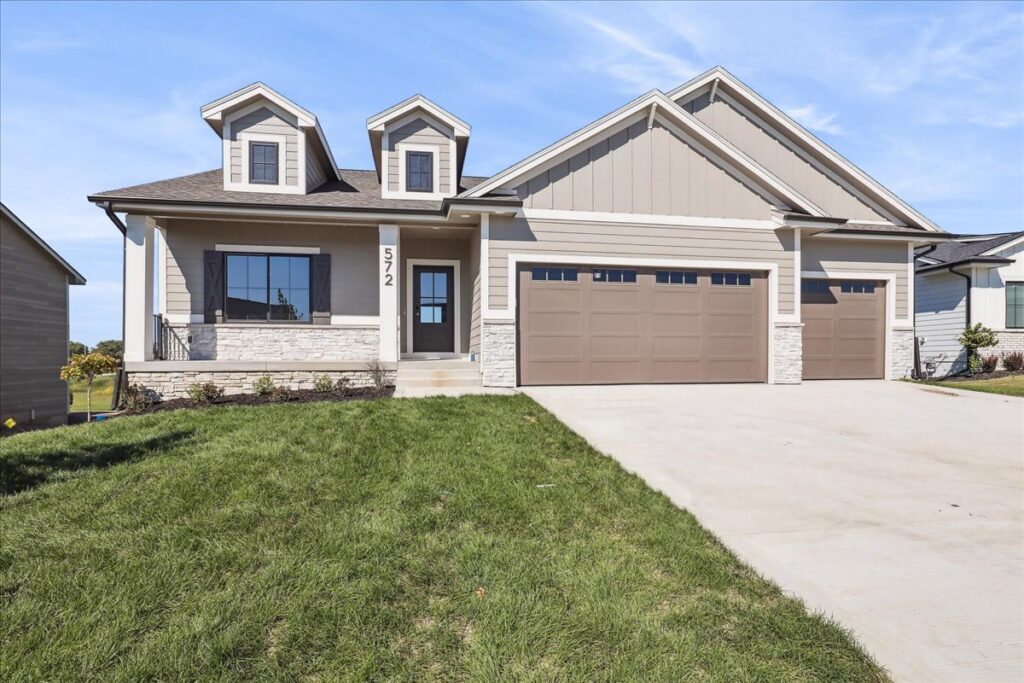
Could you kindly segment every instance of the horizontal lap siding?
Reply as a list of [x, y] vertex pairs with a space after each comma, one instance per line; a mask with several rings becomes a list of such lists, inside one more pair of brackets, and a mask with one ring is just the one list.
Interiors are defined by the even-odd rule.
[[18, 227], [3, 217], [0, 221], [0, 421], [13, 416], [19, 423], [27, 424], [31, 409], [35, 409], [37, 423], [67, 420], [67, 385], [59, 379], [59, 370], [66, 363], [68, 348], [68, 284], [66, 272]]
[[311, 226], [209, 221], [169, 220], [164, 233], [167, 241], [166, 280], [167, 314], [203, 314], [203, 251], [215, 249], [217, 244], [256, 245], [279, 246], [319, 247], [322, 253], [331, 253], [331, 313], [337, 315], [378, 315], [379, 305], [377, 280], [379, 237], [377, 228], [345, 226]]
[[283, 174], [286, 185], [298, 185], [299, 173], [299, 160], [297, 120], [284, 120], [269, 109], [264, 107], [238, 118], [231, 123], [231, 168], [232, 182], [245, 182], [248, 177], [248, 170], [242, 168], [242, 141], [238, 140], [238, 134], [244, 132], [256, 134], [260, 133], [286, 136], [286, 164]]
[[306, 175], [307, 191], [312, 191], [324, 183], [327, 179], [323, 170], [329, 167], [327, 163], [323, 160], [323, 155], [316, 151], [317, 145], [313, 144], [307, 138], [306, 147], [307, 152], [306, 165]]
[[517, 190], [525, 208], [750, 219], [767, 219], [770, 215], [771, 200], [760, 195], [658, 122], [649, 130], [645, 117], [592, 146], [540, 173], [521, 185]]
[[816, 239], [810, 238], [803, 241], [801, 257], [803, 271], [846, 271], [895, 275], [895, 299], [896, 305], [895, 318], [905, 320], [908, 316], [908, 248], [905, 242], [869, 242], [833, 239]]
[[821, 170], [783, 141], [783, 137], [777, 130], [764, 128], [720, 97], [709, 103], [709, 95], [705, 94], [684, 105], [687, 110], [767, 169], [833, 216], [865, 220], [885, 220], [886, 218], [844, 187], [832, 176]]
[[408, 314], [407, 305], [409, 289], [413, 284], [407, 277], [409, 259], [446, 260], [458, 260], [461, 282], [457, 282], [460, 310], [460, 319], [461, 329], [455, 332], [460, 335], [460, 346], [464, 351], [471, 346], [473, 284], [471, 242], [480, 243], [478, 239], [411, 238], [406, 237], [401, 240], [400, 247], [401, 266], [399, 279], [400, 283], [400, 312], [402, 323], [402, 337], [400, 341], [401, 352], [407, 352], [407, 334]]
[[934, 361], [937, 365], [937, 374], [943, 375], [963, 369], [966, 359], [957, 340], [966, 325], [966, 302], [967, 280], [963, 277], [946, 272], [940, 272], [919, 276], [916, 281], [915, 300], [915, 318], [916, 334], [924, 340], [921, 346], [921, 362]]
[[491, 309], [506, 309], [508, 296], [508, 257], [510, 253], [564, 254], [569, 263], [572, 256], [608, 256], [607, 264], [615, 264], [620, 258], [711, 259], [778, 263], [779, 281], [779, 312], [785, 314], [793, 313], [793, 257], [791, 236], [770, 230], [719, 228], [691, 228], [629, 224], [600, 224], [549, 222], [520, 218], [492, 217], [489, 244], [489, 301]]
[[388, 167], [389, 189], [393, 191], [399, 191], [405, 188], [399, 188], [399, 160], [397, 149], [399, 143], [421, 144], [436, 146], [439, 164], [439, 186], [440, 192], [446, 193], [451, 191], [450, 184], [451, 159], [450, 148], [450, 134], [436, 128], [424, 119], [416, 119], [392, 131], [388, 131]]
[[479, 353], [480, 349], [481, 317], [481, 274], [480, 270], [481, 242], [478, 235], [470, 239], [470, 263], [469, 272], [463, 274], [463, 278], [469, 278], [472, 283], [472, 297], [470, 321], [470, 327], [469, 348], [470, 352]]

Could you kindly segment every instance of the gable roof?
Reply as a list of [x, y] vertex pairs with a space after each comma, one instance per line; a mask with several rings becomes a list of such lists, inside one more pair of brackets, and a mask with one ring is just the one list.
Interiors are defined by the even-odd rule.
[[792, 187], [780, 179], [679, 106], [660, 91], [653, 90], [502, 171], [460, 196], [479, 197], [529, 177], [547, 166], [558, 162], [586, 144], [607, 135], [616, 127], [646, 111], [651, 117], [658, 116], [683, 131], [721, 157], [744, 175], [767, 190], [768, 194], [812, 216], [825, 216], [824, 211]]
[[910, 223], [931, 231], [944, 232], [940, 227], [803, 127], [721, 66], [716, 66], [668, 93], [668, 97], [677, 102], [685, 102], [702, 93], [708, 86], [713, 92], [723, 87], [742, 100], [743, 104], [775, 125], [783, 135], [788, 136], [808, 148], [831, 168], [881, 204], [904, 218]]
[[376, 171], [379, 178], [382, 172], [382, 142], [386, 125], [418, 112], [422, 112], [427, 120], [432, 120], [452, 129], [456, 143], [456, 177], [461, 179], [471, 128], [469, 124], [422, 95], [417, 94], [372, 116], [367, 119], [367, 129]]
[[1013, 232], [983, 235], [958, 235], [952, 240], [939, 244], [933, 249], [929, 248], [919, 249], [915, 256], [918, 265], [915, 271], [923, 272], [971, 263], [981, 263], [1000, 264], [1011, 263], [1012, 259], [998, 256], [994, 253], [1019, 240], [1024, 240], [1024, 231]]
[[325, 136], [315, 115], [261, 82], [255, 82], [201, 107], [202, 118], [220, 135], [225, 114], [261, 99], [268, 101], [277, 107], [295, 116], [301, 129], [313, 130], [327, 158], [331, 169], [337, 174], [337, 166]]
[[50, 256], [68, 273], [70, 284], [77, 285], [85, 285], [86, 281], [84, 277], [65, 260], [51, 247], [19, 218], [4, 204], [0, 202], [0, 210], [2, 214], [39, 246]]

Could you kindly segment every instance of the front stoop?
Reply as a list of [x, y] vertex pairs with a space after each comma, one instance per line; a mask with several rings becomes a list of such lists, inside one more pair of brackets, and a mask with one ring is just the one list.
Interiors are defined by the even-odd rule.
[[512, 394], [512, 390], [488, 388], [483, 387], [478, 364], [465, 359], [439, 359], [435, 360], [403, 359], [398, 364], [395, 397], [456, 396], [470, 394]]

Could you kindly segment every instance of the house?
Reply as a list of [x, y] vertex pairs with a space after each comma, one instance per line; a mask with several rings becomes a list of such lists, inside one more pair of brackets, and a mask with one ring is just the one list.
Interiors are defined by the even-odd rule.
[[69, 396], [68, 386], [59, 376], [61, 367], [67, 363], [69, 343], [69, 285], [85, 285], [85, 279], [5, 205], [0, 202], [0, 422], [13, 421], [22, 426], [67, 424]]
[[925, 371], [940, 377], [966, 370], [968, 357], [957, 340], [965, 327], [980, 323], [995, 331], [999, 340], [997, 348], [979, 350], [982, 354], [995, 352], [1024, 351], [1024, 231], [1010, 233], [979, 235], [960, 235], [945, 243], [919, 248], [916, 255], [916, 285], [915, 314], [921, 361]]
[[[388, 371], [414, 358], [466, 358], [486, 386], [669, 382], [753, 382], [787, 384], [822, 378], [902, 378], [913, 366], [914, 248], [947, 238], [945, 232], [722, 68], [715, 68], [668, 93], [653, 90], [493, 176], [464, 175], [471, 125], [419, 94], [368, 118], [365, 131], [374, 166], [365, 170], [338, 169], [318, 117], [262, 83], [253, 84], [202, 107], [201, 114], [221, 143], [224, 164], [214, 170], [91, 195], [126, 234], [125, 361], [132, 380], [167, 396], [180, 396], [188, 382], [214, 380], [237, 392], [266, 372], [279, 382], [301, 386], [318, 372], [366, 381], [366, 362], [378, 362]], [[153, 311], [154, 271], [159, 304]]]

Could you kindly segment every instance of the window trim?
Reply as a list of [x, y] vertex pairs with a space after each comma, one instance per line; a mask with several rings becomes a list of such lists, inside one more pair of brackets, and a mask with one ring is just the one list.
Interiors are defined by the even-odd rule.
[[[440, 200], [455, 193], [442, 193], [440, 189], [441, 175], [440, 166], [441, 144], [426, 144], [399, 142], [394, 145], [394, 151], [388, 153], [398, 155], [398, 190], [388, 190], [387, 186], [382, 186], [382, 196], [388, 198], [414, 199], [421, 200]], [[406, 155], [408, 151], [432, 153], [433, 157], [432, 169], [433, 185], [432, 191], [406, 191], [407, 182]]]
[[[297, 170], [297, 185], [288, 185], [287, 151], [289, 142], [289, 135], [257, 132], [247, 129], [234, 133], [231, 129], [233, 123], [225, 123], [224, 158], [225, 190], [273, 193], [278, 194], [305, 194], [305, 163], [299, 163]], [[249, 183], [249, 141], [278, 142], [279, 183], [276, 185]], [[241, 150], [241, 179], [237, 182], [231, 182], [231, 145], [238, 143]], [[297, 147], [300, 160], [304, 159], [306, 153], [305, 136], [298, 134]]]
[[[280, 162], [281, 156], [279, 142], [273, 141], [252, 139], [247, 141], [248, 147], [248, 183], [256, 185], [262, 185], [279, 186], [281, 177], [281, 167]], [[273, 181], [263, 180], [256, 180], [254, 177], [254, 164], [257, 163], [254, 158], [253, 149], [254, 145], [273, 146], [277, 160], [274, 164], [275, 174]]]
[[[246, 251], [223, 251], [223, 289], [224, 323], [237, 324], [272, 325], [312, 325], [313, 319], [313, 264], [312, 253], [279, 252], [268, 251], [264, 252]], [[270, 288], [269, 257], [305, 258], [309, 264], [308, 269], [309, 283], [307, 289], [309, 293], [309, 320], [274, 320], [269, 318], [270, 312]], [[228, 303], [229, 278], [228, 269], [228, 259], [231, 256], [257, 257], [261, 256], [267, 258], [267, 319], [259, 320], [231, 318]]]
[[1009, 330], [1024, 330], [1024, 317], [1021, 318], [1019, 325], [1011, 326], [1008, 316], [1010, 304], [1008, 294], [1008, 290], [1011, 285], [1021, 288], [1020, 296], [1024, 299], [1024, 280], [1008, 280], [1004, 282], [1004, 304], [1003, 308], [1004, 318], [1004, 329]]
[[[435, 191], [435, 179], [433, 169], [434, 165], [433, 160], [437, 153], [428, 151], [405, 149], [403, 153], [405, 157], [405, 163], [406, 167], [404, 175], [405, 186], [403, 191], [428, 194]], [[410, 187], [411, 177], [409, 166], [410, 157], [415, 156], [425, 156], [429, 158], [428, 170], [429, 178], [429, 187], [426, 189], [414, 189]]]

